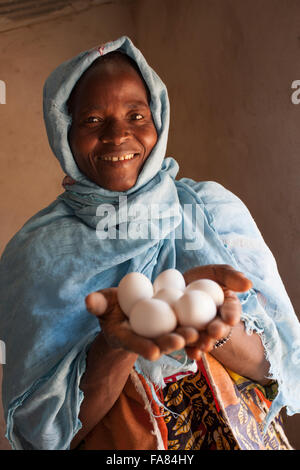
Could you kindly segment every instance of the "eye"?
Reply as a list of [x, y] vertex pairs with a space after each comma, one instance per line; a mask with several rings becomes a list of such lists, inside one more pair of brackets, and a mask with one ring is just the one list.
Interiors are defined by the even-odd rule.
[[144, 118], [145, 117], [141, 114], [139, 113], [135, 113], [131, 116], [133, 119], [134, 120], [140, 120]]
[[93, 116], [89, 117], [85, 120], [85, 122], [90, 123], [96, 123], [100, 121], [101, 120], [97, 117]]

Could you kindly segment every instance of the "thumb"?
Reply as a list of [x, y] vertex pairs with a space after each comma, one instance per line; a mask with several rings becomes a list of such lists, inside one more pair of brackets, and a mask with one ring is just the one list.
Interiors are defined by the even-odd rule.
[[252, 283], [242, 272], [238, 271], [230, 265], [212, 264], [212, 265], [199, 266], [189, 269], [184, 275], [187, 285], [194, 281], [194, 280], [206, 278], [217, 282], [223, 286], [234, 291], [239, 292], [244, 292], [248, 290], [252, 287]]
[[89, 312], [97, 316], [99, 316], [108, 313], [112, 310], [118, 305], [117, 292], [117, 288], [107, 288], [100, 291], [97, 291], [90, 294], [85, 298], [86, 307]]

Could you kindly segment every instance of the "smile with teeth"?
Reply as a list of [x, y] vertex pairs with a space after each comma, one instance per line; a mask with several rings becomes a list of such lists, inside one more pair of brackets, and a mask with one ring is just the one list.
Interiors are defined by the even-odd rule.
[[100, 157], [101, 160], [110, 161], [117, 161], [128, 160], [133, 159], [136, 154], [134, 153], [129, 153], [131, 154], [127, 154], [120, 156], [106, 156]]

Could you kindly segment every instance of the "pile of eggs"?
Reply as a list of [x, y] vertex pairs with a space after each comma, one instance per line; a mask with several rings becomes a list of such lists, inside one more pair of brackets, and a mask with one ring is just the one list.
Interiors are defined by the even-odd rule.
[[164, 334], [171, 333], [178, 325], [194, 327], [198, 330], [204, 329], [207, 324], [216, 316], [217, 309], [224, 301], [224, 293], [219, 284], [209, 279], [199, 279], [186, 286], [183, 275], [177, 269], [168, 269], [159, 274], [153, 283], [143, 274], [136, 272], [130, 273], [123, 277], [118, 286], [117, 294], [120, 307], [129, 319], [130, 326], [135, 333], [148, 338], [156, 338]]

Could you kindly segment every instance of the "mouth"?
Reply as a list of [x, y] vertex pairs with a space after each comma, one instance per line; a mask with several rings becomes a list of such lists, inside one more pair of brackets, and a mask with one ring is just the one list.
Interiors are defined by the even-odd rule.
[[117, 163], [120, 162], [126, 162], [134, 159], [140, 156], [140, 154], [139, 153], [129, 152], [128, 152], [120, 154], [121, 153], [114, 153], [101, 155], [96, 158], [101, 161]]

